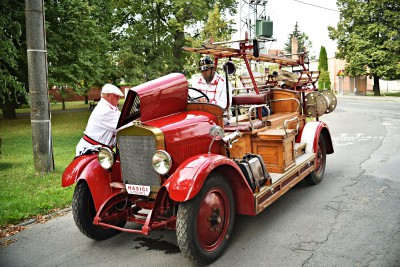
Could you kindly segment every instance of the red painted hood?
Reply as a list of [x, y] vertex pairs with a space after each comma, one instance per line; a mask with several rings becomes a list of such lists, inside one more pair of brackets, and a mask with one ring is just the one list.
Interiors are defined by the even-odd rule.
[[188, 98], [188, 81], [184, 75], [177, 73], [173, 73], [137, 86], [130, 89], [127, 95], [118, 124], [118, 128], [134, 120], [140, 119], [143, 123], [144, 122], [180, 112], [185, 111]]

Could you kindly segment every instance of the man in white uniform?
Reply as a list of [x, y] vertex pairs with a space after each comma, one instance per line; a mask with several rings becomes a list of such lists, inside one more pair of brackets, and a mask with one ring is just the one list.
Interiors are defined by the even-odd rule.
[[[202, 77], [194, 84], [194, 87], [200, 90], [207, 95], [211, 103], [219, 105], [221, 108], [226, 109], [227, 103], [227, 99], [226, 84], [225, 77], [224, 77], [216, 72], [213, 60], [208, 56], [203, 57], [205, 58], [200, 59], [199, 64], [199, 70], [201, 70]], [[232, 87], [229, 83], [229, 103], [233, 102], [232, 101]], [[229, 112], [229, 106], [228, 109]]]
[[124, 96], [124, 95], [119, 88], [111, 84], [105, 84], [102, 88], [101, 95], [101, 99], [96, 106], [90, 116], [83, 136], [76, 147], [76, 156], [83, 154], [87, 149], [96, 146], [104, 146], [112, 148], [116, 145], [116, 128], [120, 116], [120, 112], [117, 106], [120, 98]]

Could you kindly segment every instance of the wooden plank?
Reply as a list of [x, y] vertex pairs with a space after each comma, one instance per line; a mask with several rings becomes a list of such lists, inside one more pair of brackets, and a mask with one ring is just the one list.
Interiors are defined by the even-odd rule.
[[276, 63], [289, 66], [293, 66], [300, 65], [298, 60], [285, 57], [276, 56], [264, 54], [260, 54], [259, 57], [254, 57], [253, 53], [247, 52], [243, 53], [238, 49], [212, 44], [204, 44], [202, 48], [183, 47], [182, 49], [189, 52], [195, 52], [203, 54], [211, 54], [215, 56], [224, 57], [232, 57], [241, 58], [245, 57], [250, 60], [253, 60], [265, 62]]
[[292, 90], [278, 89], [271, 89], [272, 93], [272, 97], [271, 110], [274, 113], [289, 112], [293, 112], [300, 111], [299, 108], [299, 104], [300, 103], [293, 99], [298, 99], [296, 100], [300, 101], [301, 94], [298, 92]]
[[284, 121], [290, 119], [294, 117], [299, 116], [299, 113], [297, 112], [289, 112], [285, 113], [276, 113], [272, 115], [267, 117], [267, 126], [270, 128], [282, 128], [283, 126]]
[[250, 134], [245, 134], [241, 136], [243, 137], [238, 138], [238, 141], [233, 144], [232, 146], [233, 147], [228, 149], [230, 154], [230, 158], [233, 159], [242, 159], [245, 154], [251, 152], [251, 147]]

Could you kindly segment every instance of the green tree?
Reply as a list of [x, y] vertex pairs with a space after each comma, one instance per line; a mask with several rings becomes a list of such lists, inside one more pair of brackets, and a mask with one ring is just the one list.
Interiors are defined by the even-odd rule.
[[289, 54], [293, 53], [292, 52], [292, 37], [294, 37], [298, 39], [298, 49], [297, 53], [300, 53], [306, 51], [311, 51], [312, 46], [312, 42], [309, 39], [308, 35], [303, 32], [301, 32], [297, 21], [296, 23], [293, 32], [289, 34], [288, 39], [288, 40], [285, 44], [284, 51]]
[[328, 61], [326, 49], [324, 46], [321, 46], [318, 63], [318, 69], [320, 72], [320, 76], [318, 80], [318, 88], [323, 89], [331, 89], [331, 85], [329, 72], [328, 67]]
[[[191, 46], [195, 47], [199, 47], [202, 43], [209, 42], [211, 38], [213, 42], [221, 42], [230, 40], [232, 35], [235, 31], [231, 26], [235, 24], [232, 20], [228, 20], [221, 16], [220, 9], [218, 3], [214, 5], [213, 10], [209, 12], [207, 21], [199, 34], [200, 38], [187, 38]], [[186, 74], [190, 75], [197, 71], [197, 65], [199, 58], [200, 60], [201, 55], [196, 53], [188, 53], [186, 68]]]
[[27, 69], [26, 43], [25, 28], [24, 0], [7, 0], [0, 2], [0, 7], [2, 11], [2, 15], [0, 17], [0, 29], [2, 33], [0, 40], [0, 105], [5, 119], [15, 119], [16, 117], [15, 107], [21, 104], [27, 103], [27, 96], [26, 89], [28, 84]]
[[90, 87], [94, 85], [104, 84], [109, 78], [107, 74], [107, 69], [110, 64], [111, 38], [112, 25], [109, 23], [113, 21], [112, 10], [104, 8], [104, 1], [72, 0], [68, 0], [60, 1], [54, 0], [46, 2], [46, 13], [48, 54], [49, 68], [49, 87], [55, 86], [61, 89], [68, 87], [72, 88], [79, 94], [87, 96], [87, 92]]
[[319, 62], [318, 69], [319, 71], [324, 70], [328, 70], [328, 61], [326, 49], [324, 46], [321, 46], [320, 50], [318, 64]]
[[[118, 64], [123, 67], [126, 76], [125, 80], [131, 83], [138, 83], [159, 77], [171, 72], [182, 72], [189, 56], [183, 53], [182, 47], [186, 45], [191, 45], [193, 40], [202, 39], [201, 30], [208, 19], [209, 12], [214, 9], [215, 1], [207, 0], [195, 0], [191, 1], [177, 0], [170, 1], [152, 0], [144, 2], [132, 1], [119, 1], [120, 6], [119, 11], [124, 20], [125, 28], [121, 34], [124, 44], [118, 57]], [[224, 14], [226, 10], [235, 11], [236, 0], [222, 0], [217, 2], [220, 9], [220, 13]], [[227, 28], [234, 26], [228, 24]]]
[[228, 41], [231, 37], [235, 30], [231, 27], [235, 24], [232, 20], [228, 21], [221, 16], [220, 8], [217, 2], [214, 6], [213, 10], [209, 12], [208, 19], [201, 33], [201, 40], [206, 40], [212, 38], [214, 42], [224, 41]]
[[400, 34], [399, 30], [400, 26], [400, 2], [389, 0], [338, 0], [337, 3], [340, 13], [340, 19], [336, 27], [329, 27], [330, 39], [337, 40], [338, 46], [338, 51], [335, 56], [341, 59], [345, 59], [347, 63], [344, 71], [351, 76], [355, 76], [366, 75], [373, 76], [374, 80], [373, 90], [375, 95], [380, 95], [379, 79], [400, 79]]
[[[174, 71], [182, 71], [188, 59], [187, 53], [183, 54], [182, 47], [191, 44], [192, 40], [202, 38], [201, 31], [206, 24], [209, 14], [217, 2], [221, 15], [229, 11], [231, 15], [235, 13], [236, 0], [195, 0], [191, 1], [179, 0], [164, 1], [160, 0], [139, 1], [133, 0], [50, 0], [45, 3], [46, 32], [49, 69], [49, 87], [72, 88], [79, 94], [87, 96], [87, 90], [94, 85], [100, 85], [110, 80], [116, 83], [123, 81], [135, 84], [147, 81]], [[5, 107], [11, 107], [15, 117], [15, 104], [26, 102], [27, 73], [25, 31], [24, 0], [9, 1], [1, 1], [2, 14], [0, 24], [3, 34], [0, 40], [1, 68], [0, 82], [1, 86], [0, 103], [5, 116]], [[223, 25], [222, 20], [216, 23], [223, 36], [234, 24]]]

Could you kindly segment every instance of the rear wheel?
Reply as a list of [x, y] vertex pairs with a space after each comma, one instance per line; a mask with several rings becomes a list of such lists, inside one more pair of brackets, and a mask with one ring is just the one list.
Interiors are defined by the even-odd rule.
[[322, 181], [324, 175], [326, 164], [326, 146], [325, 141], [322, 134], [320, 134], [319, 137], [318, 141], [318, 145], [315, 158], [316, 162], [315, 161], [316, 166], [314, 170], [307, 176], [305, 178], [306, 182], [311, 185], [315, 185]]
[[181, 252], [188, 258], [198, 264], [208, 264], [216, 260], [222, 253], [228, 242], [233, 228], [235, 207], [234, 204], [233, 194], [229, 184], [221, 174], [216, 173], [212, 173], [207, 179], [198, 195], [189, 201], [180, 204], [177, 215], [177, 239]]
[[[77, 226], [81, 232], [90, 238], [97, 240], [103, 240], [114, 236], [120, 232], [116, 230], [104, 228], [93, 224], [93, 220], [96, 214], [96, 212], [91, 192], [86, 182], [81, 181], [76, 185], [73, 197], [72, 209], [74, 220]], [[122, 227], [126, 222], [121, 222], [117, 225]]]

